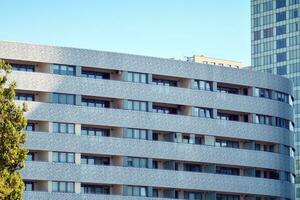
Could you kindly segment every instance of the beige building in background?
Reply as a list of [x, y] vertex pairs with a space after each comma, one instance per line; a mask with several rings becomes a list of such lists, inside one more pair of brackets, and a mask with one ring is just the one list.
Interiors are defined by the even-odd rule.
[[205, 64], [216, 65], [228, 67], [239, 68], [242, 66], [242, 63], [237, 61], [221, 59], [217, 58], [209, 57], [202, 55], [193, 55], [192, 57], [188, 57], [186, 61], [200, 63]]

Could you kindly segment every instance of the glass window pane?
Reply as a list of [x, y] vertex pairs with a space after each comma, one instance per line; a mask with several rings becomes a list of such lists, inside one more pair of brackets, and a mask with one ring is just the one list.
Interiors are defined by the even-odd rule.
[[59, 185], [59, 191], [62, 192], [66, 192], [67, 191], [66, 188], [67, 190], [66, 186], [67, 186], [66, 182], [60, 182]]
[[133, 101], [129, 100], [128, 99], [127, 107], [128, 105], [128, 109], [133, 110]]
[[52, 158], [53, 156], [52, 160], [53, 158], [53, 162], [58, 162], [59, 161], [58, 156], [58, 152], [53, 152]]
[[133, 74], [130, 72], [128, 72], [128, 73], [127, 77], [128, 75], [127, 79], [128, 81], [133, 82]]
[[66, 153], [60, 152], [59, 155], [59, 161], [64, 163], [67, 162], [67, 157]]
[[74, 102], [75, 96], [73, 95], [67, 95], [67, 104], [69, 104], [74, 105], [75, 103]]
[[53, 96], [53, 103], [58, 103], [59, 101], [59, 95], [54, 93]]
[[52, 183], [52, 191], [54, 192], [58, 192], [58, 182], [54, 181]]
[[146, 196], [146, 188], [145, 187], [141, 187], [140, 190], [140, 196]]
[[55, 74], [59, 74], [59, 66], [57, 65], [53, 65], [53, 73]]
[[140, 104], [140, 102], [136, 101], [134, 101], [133, 106], [134, 104], [134, 109], [132, 110], [140, 110], [140, 106], [139, 108]]
[[74, 191], [74, 183], [70, 183], [70, 181], [67, 185], [67, 192], [73, 193]]
[[74, 153], [68, 153], [68, 163], [74, 163], [75, 159], [73, 158], [75, 157]]
[[60, 124], [60, 131], [58, 132], [62, 133], [66, 133], [67, 131], [67, 124], [61, 123]]
[[140, 194], [140, 192], [139, 187], [133, 187], [133, 196], [139, 196]]
[[147, 104], [148, 103], [144, 102], [139, 103], [141, 104], [141, 111], [147, 111]]
[[67, 97], [66, 96], [65, 94], [59, 94], [59, 103], [65, 104], [66, 102]]
[[67, 66], [61, 65], [60, 68], [60, 74], [63, 75], [67, 75]]
[[68, 133], [72, 133], [71, 134], [75, 133], [75, 125], [73, 124], [68, 124]]
[[134, 73], [134, 81], [132, 82], [140, 82], [140, 74], [138, 73]]

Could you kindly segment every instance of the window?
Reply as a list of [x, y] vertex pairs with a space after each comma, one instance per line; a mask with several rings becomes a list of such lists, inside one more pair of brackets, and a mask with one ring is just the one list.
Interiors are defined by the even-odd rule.
[[300, 54], [300, 49], [295, 49], [297, 50], [290, 50], [289, 53], [289, 60], [298, 59]]
[[267, 98], [271, 99], [272, 98], [271, 94], [271, 90], [262, 88], [255, 88], [254, 92], [254, 96], [258, 97]]
[[33, 152], [28, 152], [26, 159], [26, 161], [34, 161], [35, 160], [35, 156]]
[[285, 119], [277, 117], [276, 118], [275, 122], [276, 120], [276, 126], [279, 127], [289, 129], [289, 121]]
[[104, 108], [108, 108], [109, 106], [109, 101], [102, 100], [96, 99], [94, 99], [82, 98], [81, 105], [84, 106], [93, 107]]
[[217, 194], [216, 196], [216, 200], [240, 200], [240, 197], [237, 195], [233, 195], [221, 194]]
[[148, 111], [148, 103], [144, 101], [128, 100], [127, 105], [127, 109], [131, 110], [140, 111]]
[[289, 38], [289, 46], [291, 46], [300, 45], [300, 35], [296, 36], [294, 36]]
[[263, 12], [267, 12], [268, 11], [273, 10], [273, 1], [272, 0], [264, 3], [263, 4]]
[[53, 74], [65, 75], [74, 76], [75, 76], [75, 66], [71, 66], [63, 65], [54, 64], [53, 67]]
[[223, 120], [237, 121], [239, 120], [239, 116], [238, 115], [225, 113], [217, 112], [217, 118]]
[[72, 182], [64, 182], [52, 181], [52, 192], [59, 192], [74, 193], [74, 183]]
[[269, 51], [273, 50], [274, 46], [274, 42], [272, 41], [268, 42], [263, 43], [263, 48], [265, 52], [268, 51]]
[[287, 66], [280, 66], [278, 67], [277, 68], [277, 74], [280, 75], [286, 75], [287, 73]]
[[233, 88], [221, 86], [217, 86], [217, 91], [221, 92], [222, 93], [238, 94], [239, 94], [239, 90], [237, 88]]
[[149, 82], [147, 80], [147, 74], [143, 73], [132, 72], [128, 72], [127, 77], [127, 81], [132, 82], [141, 83], [145, 83]]
[[276, 56], [276, 61], [278, 62], [282, 62], [287, 60], [287, 53], [285, 52], [281, 52], [283, 53], [277, 53]]
[[[290, 71], [291, 73], [295, 73], [300, 72], [300, 63], [294, 63], [296, 64], [291, 64], [289, 70], [290, 68]], [[296, 99], [300, 98], [300, 96], [296, 98]], [[295, 84], [294, 80], [293, 83]]]
[[110, 77], [109, 73], [99, 72], [84, 70], [82, 70], [81, 75], [83, 77], [89, 78], [100, 79], [109, 79]]
[[259, 115], [257, 114], [255, 119], [255, 123], [261, 124], [272, 125], [272, 117], [270, 116], [263, 115]]
[[60, 163], [74, 163], [75, 161], [75, 155], [74, 153], [60, 152], [53, 152], [53, 162]]
[[201, 172], [202, 170], [202, 166], [198, 164], [183, 163], [185, 164], [183, 165], [184, 171], [197, 172]]
[[253, 45], [253, 50], [254, 54], [260, 53], [262, 50], [262, 45], [260, 44], [257, 44]]
[[53, 94], [53, 103], [66, 104], [75, 105], [75, 95], [68, 94], [54, 93]]
[[300, 0], [289, 0], [289, 5], [299, 4], [300, 2]]
[[109, 137], [110, 135], [110, 129], [96, 128], [90, 127], [86, 127], [82, 126], [81, 129], [81, 135], [90, 136], [102, 136]]
[[239, 175], [239, 170], [238, 168], [224, 167], [217, 166], [216, 169], [216, 173], [219, 174], [235, 175]]
[[17, 71], [33, 72], [34, 72], [34, 65], [18, 64], [11, 64], [12, 70]]
[[168, 107], [153, 105], [152, 112], [160, 113], [169, 114], [177, 114], [177, 110], [176, 108]]
[[148, 159], [144, 158], [131, 157], [127, 157], [126, 160], [126, 167], [130, 167], [143, 168], [148, 168]]
[[137, 129], [127, 128], [126, 130], [125, 128], [124, 137], [127, 138], [141, 139], [145, 139], [146, 141], [147, 137], [147, 130], [143, 129]]
[[235, 141], [233, 141], [222, 139], [216, 139], [215, 146], [220, 147], [224, 147], [235, 148], [239, 148], [239, 142]]
[[200, 117], [210, 118], [214, 117], [212, 115], [212, 109], [208, 108], [194, 107], [193, 108], [193, 116]]
[[14, 99], [16, 100], [29, 101], [34, 101], [34, 95], [32, 94], [22, 93], [16, 92]]
[[276, 8], [281, 8], [286, 6], [286, 0], [276, 0]]
[[281, 48], [285, 48], [286, 46], [286, 38], [281, 39], [277, 40], [276, 41], [276, 47], [277, 49]]
[[130, 196], [142, 196], [146, 197], [147, 195], [147, 189], [146, 187], [138, 186], [125, 186], [125, 192], [124, 190], [125, 195]]
[[88, 194], [110, 194], [110, 190], [109, 186], [95, 185], [89, 185], [83, 184], [81, 187], [81, 193]]
[[81, 155], [81, 164], [97, 165], [110, 165], [110, 158], [106, 157], [101, 157], [87, 156]]
[[190, 192], [184, 191], [184, 199], [189, 200], [202, 200], [202, 194], [199, 192]]
[[53, 122], [53, 132], [56, 133], [74, 134], [75, 134], [75, 124], [67, 123], [65, 123]]
[[273, 35], [273, 28], [266, 28], [268, 29], [264, 29], [263, 32], [263, 37], [266, 38], [274, 36]]
[[203, 90], [212, 91], [212, 83], [208, 81], [198, 80], [194, 80], [193, 83], [193, 88], [196, 89]]
[[273, 15], [272, 14], [270, 15], [263, 16], [262, 20], [263, 18], [263, 25], [267, 25], [273, 23], [274, 19]]
[[260, 21], [261, 23], [261, 18], [259, 17], [257, 17], [253, 19], [253, 26], [256, 27], [257, 27], [261, 25]]
[[171, 80], [159, 79], [153, 78], [152, 83], [157, 85], [170, 86], [177, 87], [177, 81]]
[[280, 25], [282, 26], [277, 26], [276, 29], [276, 35], [281, 35], [286, 34], [286, 25]]
[[253, 14], [257, 14], [261, 12], [260, 5], [262, 4], [257, 4], [253, 6]]
[[269, 55], [263, 56], [263, 64], [265, 65], [272, 64], [274, 59], [273, 54]]
[[300, 16], [300, 9], [298, 8], [296, 9], [290, 10], [289, 13], [289, 18], [291, 19], [296, 18]]
[[32, 182], [25, 182], [25, 191], [34, 191], [34, 183]]
[[34, 131], [35, 129], [35, 124], [33, 123], [27, 123], [25, 130], [26, 131]]
[[254, 40], [258, 40], [261, 39], [261, 31], [254, 31]]
[[285, 11], [283, 12], [276, 13], [276, 22], [282, 21], [286, 20], [286, 12]]
[[296, 22], [294, 23], [290, 23], [289, 26], [289, 32], [296, 32], [300, 30], [300, 22]]

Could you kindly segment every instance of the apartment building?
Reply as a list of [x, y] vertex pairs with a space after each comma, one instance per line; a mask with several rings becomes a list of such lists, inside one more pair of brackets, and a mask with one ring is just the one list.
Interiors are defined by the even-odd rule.
[[254, 70], [272, 73], [280, 75], [290, 79], [293, 83], [295, 100], [294, 104], [295, 118], [295, 132], [296, 162], [296, 195], [299, 200], [300, 198], [300, 137], [300, 88], [299, 90], [300, 82], [299, 74], [300, 70], [300, 0], [251, 0], [251, 26], [252, 40], [251, 44], [252, 48], [252, 65]]
[[204, 56], [205, 55], [194, 55], [191, 57], [187, 57], [187, 61], [191, 62], [202, 63], [202, 64], [215, 65], [227, 67], [240, 68], [242, 65], [242, 63], [238, 61], [229, 60], [217, 58]]
[[21, 170], [26, 186], [23, 199], [70, 199], [141, 200], [178, 199], [201, 200], [269, 200], [294, 199], [294, 167], [292, 85], [288, 79], [270, 74], [217, 66], [210, 66], [198, 63], [151, 57], [81, 49], [28, 44], [2, 41], [0, 45], [0, 58], [4, 59], [12, 65], [13, 70], [8, 79], [17, 81], [16, 98], [17, 103], [27, 102], [29, 110], [26, 114], [28, 121], [27, 129], [28, 139], [26, 146], [29, 150], [25, 168]]

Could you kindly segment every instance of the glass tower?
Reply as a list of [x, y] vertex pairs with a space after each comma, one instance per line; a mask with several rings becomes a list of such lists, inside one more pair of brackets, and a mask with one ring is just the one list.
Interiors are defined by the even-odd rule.
[[295, 156], [296, 164], [296, 195], [297, 199], [300, 199], [300, 0], [251, 0], [251, 59], [252, 65], [254, 70], [257, 71], [267, 72], [284, 76], [292, 80], [294, 87], [294, 98], [295, 122], [295, 144], [296, 152]]

